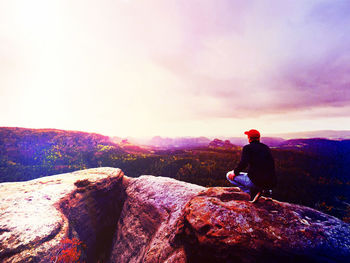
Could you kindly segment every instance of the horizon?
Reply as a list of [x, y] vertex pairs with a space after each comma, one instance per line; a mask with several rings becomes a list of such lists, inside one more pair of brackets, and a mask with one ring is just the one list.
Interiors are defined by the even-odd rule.
[[83, 131], [122, 137], [144, 137], [163, 136], [167, 137], [204, 136], [240, 137], [243, 132], [252, 128], [257, 129], [263, 134], [280, 134], [326, 130], [350, 130], [350, 22], [350, 2], [329, 0], [249, 2], [241, 0], [225, 0], [218, 2], [207, 0], [195, 1], [151, 0], [104, 0], [100, 1], [86, 0], [71, 1], [65, 0], [0, 1], [0, 57], [0, 109], [2, 113], [0, 126], [41, 128], [46, 127], [57, 127], [57, 129]]
[[[0, 128], [13, 128], [35, 130], [56, 130], [61, 131], [72, 132], [97, 134], [108, 137], [112, 139], [116, 137], [122, 139], [135, 139], [139, 143], [143, 141], [151, 140], [153, 138], [159, 137], [163, 139], [170, 139], [193, 138], [204, 138], [212, 140], [217, 138], [218, 139], [246, 139], [247, 137], [243, 132], [242, 135], [228, 135], [230, 136], [222, 135], [208, 136], [202, 135], [192, 136], [188, 135], [178, 136], [167, 136], [159, 134], [150, 136], [125, 136], [113, 135], [105, 134], [97, 132], [80, 130], [69, 130], [54, 128], [34, 128], [11, 126], [0, 126]], [[293, 139], [327, 139], [331, 140], [344, 139], [350, 139], [350, 130], [314, 130], [310, 131], [301, 131], [286, 133], [265, 134], [261, 134], [261, 138], [277, 138], [286, 140]], [[324, 134], [329, 134], [326, 136], [319, 134]]]

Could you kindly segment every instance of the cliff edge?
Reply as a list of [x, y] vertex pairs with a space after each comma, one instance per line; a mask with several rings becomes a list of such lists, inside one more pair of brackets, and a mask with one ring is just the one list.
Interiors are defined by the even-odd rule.
[[81, 259], [88, 262], [264, 262], [350, 262], [350, 226], [336, 218], [306, 207], [262, 198], [255, 205], [248, 202], [249, 196], [235, 188], [206, 188], [164, 177], [144, 176], [134, 178], [126, 177], [120, 169], [112, 168], [97, 168], [46, 177], [26, 182], [8, 183], [0, 183], [0, 262], [49, 262], [59, 257], [65, 240], [74, 238], [83, 244], [84, 251], [81, 255]]

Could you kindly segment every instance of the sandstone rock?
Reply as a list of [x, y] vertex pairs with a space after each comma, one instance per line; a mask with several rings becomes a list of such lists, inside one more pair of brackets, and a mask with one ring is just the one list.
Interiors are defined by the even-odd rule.
[[[120, 196], [124, 192], [120, 189], [123, 176], [121, 169], [108, 168], [92, 169], [72, 173], [46, 177], [26, 182], [8, 183], [0, 183], [0, 262], [50, 262], [50, 257], [54, 255], [61, 244], [62, 240], [68, 237], [77, 236], [87, 245], [90, 257], [94, 259], [99, 252], [95, 242], [102, 239], [96, 235], [103, 228], [115, 228], [117, 223], [114, 218], [118, 218], [118, 203], [122, 203]], [[80, 181], [85, 182], [85, 186], [78, 187], [74, 184]], [[108, 218], [109, 213], [113, 216], [113, 220]], [[107, 222], [100, 217], [108, 217]], [[106, 197], [114, 197], [108, 201]]]
[[313, 209], [263, 198], [254, 204], [247, 202], [249, 196], [232, 188], [218, 188], [210, 188], [191, 199], [183, 210], [183, 214], [178, 223], [176, 231], [172, 238], [172, 242], [185, 249], [189, 262], [328, 262], [350, 262], [350, 226], [336, 218], [324, 214]]
[[111, 262], [170, 262], [186, 262], [186, 256], [182, 247], [174, 249], [169, 242], [169, 237], [174, 231], [177, 221], [181, 214], [182, 209], [189, 200], [205, 189], [204, 187], [178, 181], [170, 178], [149, 176], [141, 176], [128, 185], [126, 192], [127, 198], [125, 202], [121, 216], [119, 220], [111, 256]]

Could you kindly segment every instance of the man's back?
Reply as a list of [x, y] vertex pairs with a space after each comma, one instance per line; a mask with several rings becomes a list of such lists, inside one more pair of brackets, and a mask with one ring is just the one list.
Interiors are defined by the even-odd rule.
[[239, 173], [248, 166], [248, 175], [250, 179], [255, 185], [264, 189], [270, 189], [276, 185], [276, 179], [274, 161], [270, 150], [268, 146], [258, 141], [253, 141], [247, 145], [243, 147], [242, 156], [241, 160], [238, 166], [236, 167], [235, 172]]

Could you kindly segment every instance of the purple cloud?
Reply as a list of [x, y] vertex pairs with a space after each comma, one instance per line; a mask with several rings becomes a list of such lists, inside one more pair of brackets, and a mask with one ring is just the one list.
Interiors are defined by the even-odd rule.
[[[315, 3], [303, 9], [294, 7], [290, 13], [283, 8], [283, 15], [276, 17], [266, 17], [266, 8], [258, 5], [252, 6], [248, 9], [254, 17], [245, 17], [247, 25], [237, 24], [235, 32], [221, 32], [223, 40], [228, 41], [229, 45], [223, 45], [210, 42], [210, 48], [207, 53], [203, 48], [207, 43], [207, 38], [203, 37], [197, 50], [188, 52], [184, 49], [181, 56], [174, 57], [161, 55], [153, 57], [156, 63], [166, 68], [185, 82], [188, 96], [201, 97], [207, 97], [217, 101], [216, 108], [197, 105], [193, 109], [195, 115], [223, 117], [249, 117], [275, 113], [296, 112], [332, 107], [336, 109], [329, 113], [338, 116], [346, 116], [345, 107], [350, 103], [350, 47], [350, 11], [350, 4], [332, 1], [326, 4]], [[262, 28], [260, 21], [272, 27]], [[207, 60], [203, 59], [208, 53], [212, 55]], [[236, 13], [231, 5], [232, 17]], [[234, 69], [230, 75], [230, 66]], [[222, 46], [227, 49], [220, 49]], [[220, 74], [227, 71], [227, 74]]]

